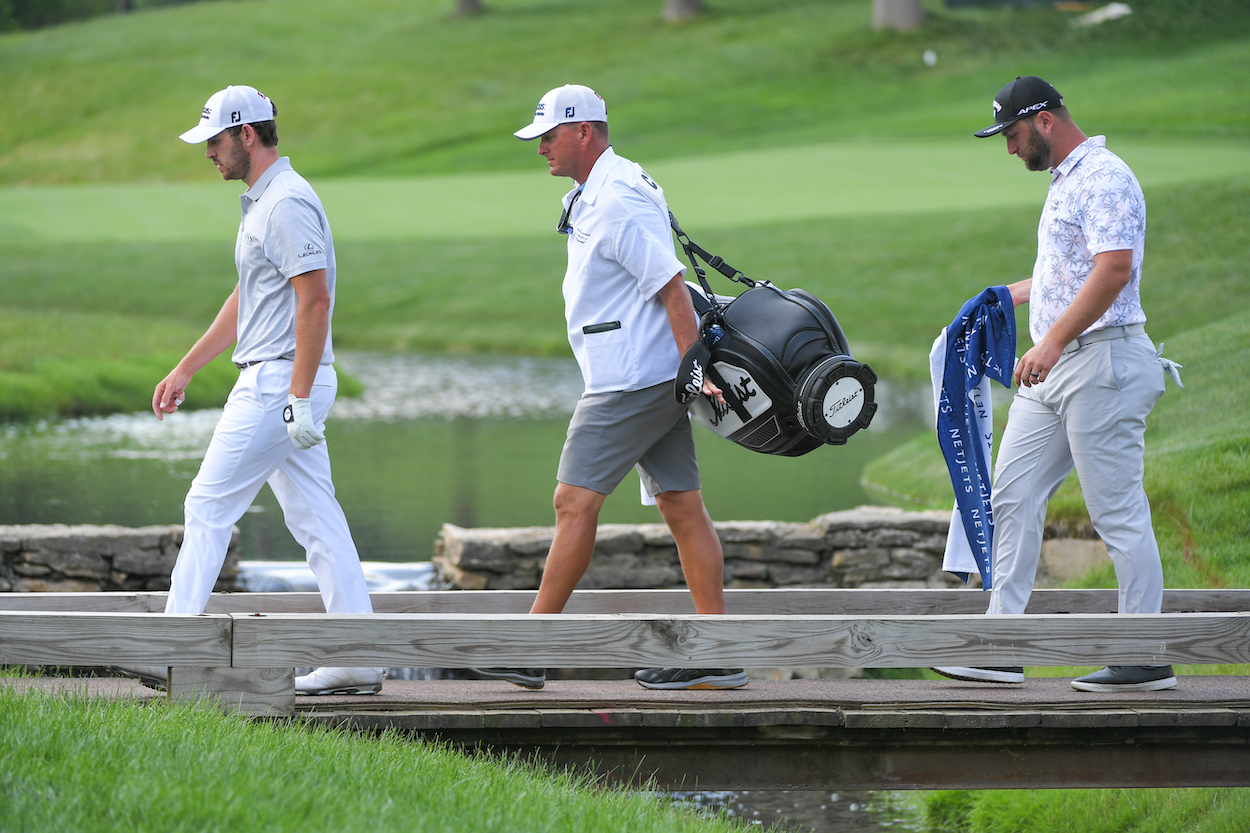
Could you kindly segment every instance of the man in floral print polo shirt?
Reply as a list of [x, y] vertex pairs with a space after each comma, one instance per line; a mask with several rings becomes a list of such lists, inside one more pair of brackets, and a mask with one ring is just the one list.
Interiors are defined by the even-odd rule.
[[[1038, 253], [1031, 278], [1008, 285], [1014, 304], [1028, 303], [1032, 346], [1017, 363], [1013, 381], [1018, 385], [994, 471], [992, 501], [995, 520], [990, 614], [1023, 614], [1032, 590], [1049, 498], [1075, 466], [1094, 527], [1114, 562], [1119, 587], [1118, 608], [1121, 613], [1159, 613], [1162, 604], [1163, 576], [1147, 498], [1143, 488], [1145, 419], [1164, 390], [1164, 369], [1145, 328], [1140, 296], [1146, 217], [1144, 194], [1128, 165], [1105, 147], [1105, 136], [1087, 137], [1072, 119], [1054, 86], [1030, 75], [1006, 84], [994, 99], [995, 124], [974, 134], [982, 138], [1002, 133], [1009, 153], [1020, 157], [1030, 171], [1050, 171], [1052, 180], [1038, 229]], [[1153, 691], [1176, 687], [1171, 666], [1110, 666], [1072, 681], [1073, 688], [1086, 691]], [[935, 668], [948, 677], [986, 682], [1023, 682], [1023, 668]]]

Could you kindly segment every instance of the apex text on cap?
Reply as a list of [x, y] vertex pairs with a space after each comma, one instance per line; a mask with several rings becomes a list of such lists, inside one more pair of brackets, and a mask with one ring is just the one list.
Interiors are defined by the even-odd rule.
[[993, 101], [995, 124], [974, 133], [976, 137], [983, 138], [995, 135], [1021, 119], [1043, 110], [1051, 110], [1062, 106], [1062, 96], [1054, 87], [1040, 77], [1032, 76], [1018, 76], [1015, 80], [1004, 86], [995, 97]]

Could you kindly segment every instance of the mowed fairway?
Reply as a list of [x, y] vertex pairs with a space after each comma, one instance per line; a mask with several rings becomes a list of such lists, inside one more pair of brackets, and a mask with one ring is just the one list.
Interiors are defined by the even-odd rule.
[[[968, 136], [943, 142], [844, 142], [643, 162], [665, 189], [670, 206], [695, 241], [753, 277], [815, 292], [835, 310], [859, 356], [892, 377], [923, 377], [928, 345], [965, 299], [985, 286], [1026, 276], [1034, 254], [1037, 216], [1050, 178], [1007, 155], [1001, 139], [978, 140]], [[552, 233], [569, 180], [551, 178], [533, 146], [504, 136], [531, 167], [530, 171], [315, 180], [335, 228], [340, 277], [335, 323], [336, 345], [360, 349], [441, 350], [566, 354], [559, 283], [564, 267], [564, 241]], [[0, 309], [120, 314], [186, 325], [186, 345], [210, 322], [235, 281], [232, 254], [241, 184], [217, 182], [7, 187], [0, 194]], [[1151, 206], [1145, 291], [1153, 331], [1163, 336], [1208, 322], [1210, 310], [1249, 301], [1247, 283], [1228, 269], [1246, 229], [1237, 219], [1250, 199], [1250, 146], [1199, 140], [1110, 141], [1137, 170]], [[200, 149], [187, 147], [187, 165], [206, 165]], [[731, 284], [713, 274], [716, 290], [731, 293]], [[167, 351], [186, 349], [172, 336]], [[299, 164], [299, 146], [284, 147]], [[617, 144], [629, 155], [628, 135]]]
[[[689, 231], [735, 228], [789, 221], [874, 215], [904, 215], [1041, 205], [1049, 179], [1026, 171], [1019, 160], [1007, 156], [1003, 139], [976, 140], [970, 137], [946, 142], [878, 142], [836, 143], [680, 158], [642, 164], [664, 186], [670, 206]], [[559, 210], [557, 199], [572, 183], [567, 179], [552, 180], [533, 143], [515, 142], [517, 155], [533, 156], [533, 171], [413, 177], [325, 179], [314, 183], [329, 212], [337, 241], [486, 240], [547, 235]], [[0, 189], [0, 242], [115, 242], [232, 241], [238, 220], [236, 194], [244, 190], [238, 183], [174, 184], [166, 183], [12, 187]], [[1250, 147], [1240, 142], [1113, 140], [1109, 144], [1132, 165], [1144, 188], [1250, 175]], [[188, 165], [199, 164], [199, 150], [188, 148]], [[628, 156], [628, 136], [616, 144]]]

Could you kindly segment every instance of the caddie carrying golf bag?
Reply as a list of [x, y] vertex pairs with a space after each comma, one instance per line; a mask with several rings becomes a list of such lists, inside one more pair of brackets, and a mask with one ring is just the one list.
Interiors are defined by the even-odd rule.
[[[783, 456], [801, 456], [824, 444], [841, 445], [855, 432], [868, 426], [877, 408], [874, 398], [875, 374], [868, 366], [855, 361], [835, 316], [823, 302], [803, 289], [783, 290], [766, 281], [753, 280], [691, 242], [670, 212], [671, 224], [704, 291], [689, 287], [700, 322], [700, 339], [683, 358], [675, 392], [679, 401], [690, 404], [691, 416], [724, 437], [752, 451]], [[695, 255], [724, 276], [749, 288], [737, 297], [717, 296], [710, 288]], [[722, 391], [726, 404], [721, 405], [698, 393], [705, 372]]]

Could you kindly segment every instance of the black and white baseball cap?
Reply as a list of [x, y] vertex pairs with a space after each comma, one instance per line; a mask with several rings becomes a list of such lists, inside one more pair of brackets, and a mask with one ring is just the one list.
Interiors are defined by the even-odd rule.
[[1018, 77], [1000, 90], [993, 101], [995, 124], [974, 133], [976, 137], [985, 138], [996, 134], [1017, 121], [1039, 111], [1053, 109], [1062, 106], [1062, 97], [1054, 87], [1044, 80], [1035, 76]]
[[230, 127], [274, 120], [273, 106], [269, 99], [252, 86], [229, 86], [210, 97], [204, 107], [199, 124], [178, 137], [190, 144], [197, 144], [208, 140]]
[[607, 110], [605, 100], [590, 88], [580, 85], [565, 85], [551, 90], [543, 96], [536, 108], [532, 123], [515, 132], [516, 137], [523, 140], [530, 140], [540, 137], [562, 123], [607, 122]]

